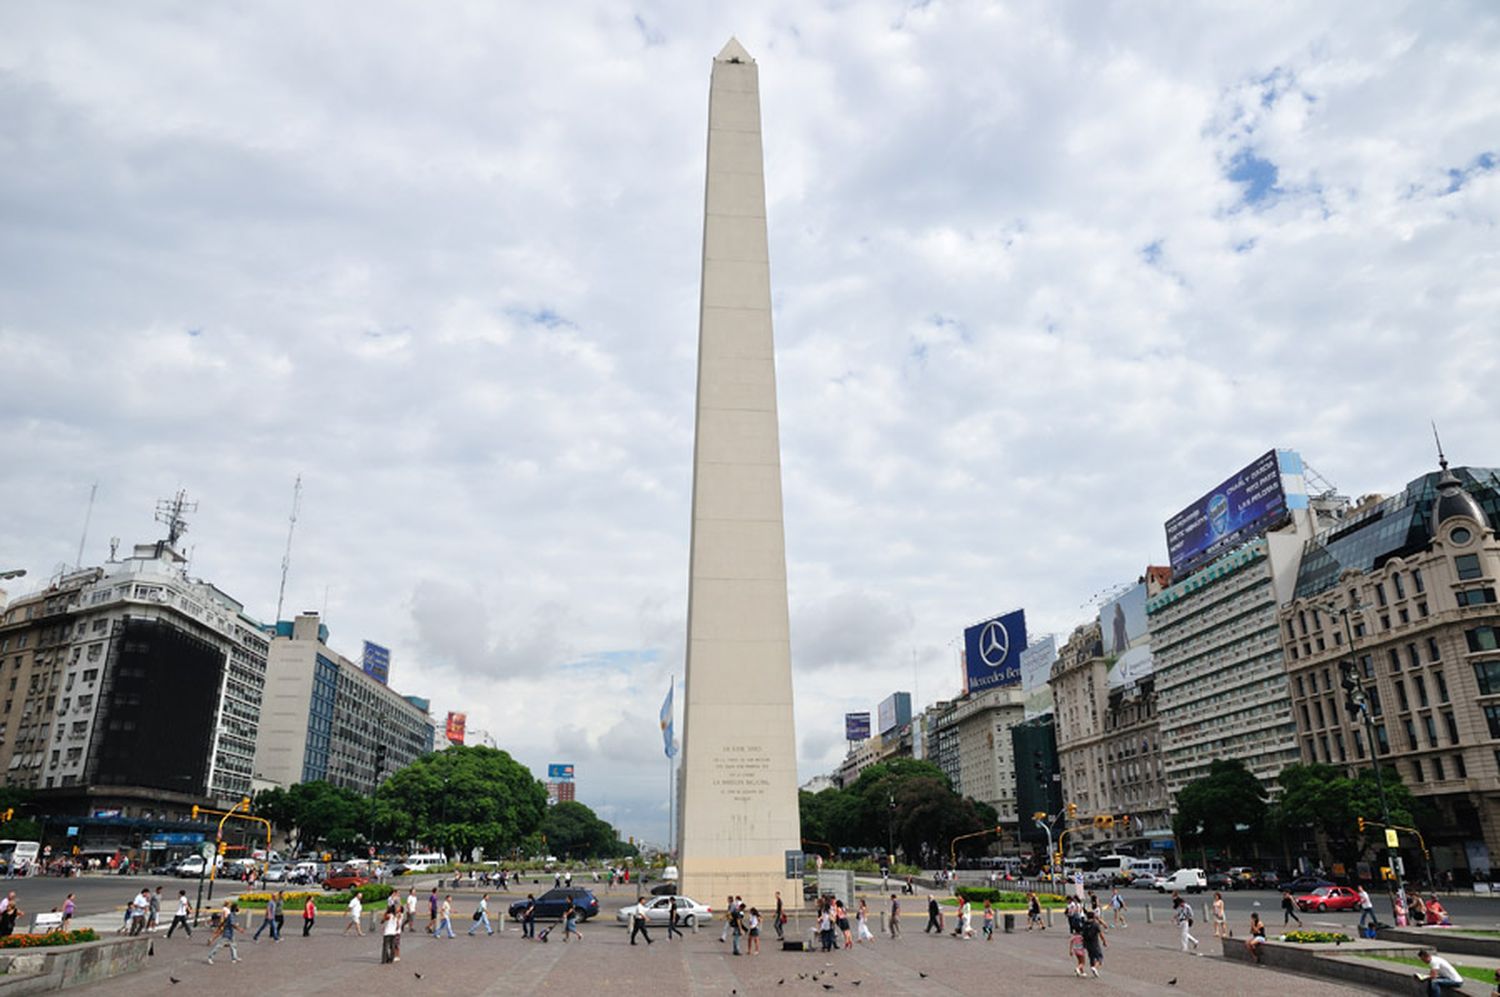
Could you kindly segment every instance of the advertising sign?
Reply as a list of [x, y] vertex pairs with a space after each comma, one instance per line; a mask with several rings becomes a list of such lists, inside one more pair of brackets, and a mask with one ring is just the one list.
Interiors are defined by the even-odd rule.
[[1140, 582], [1101, 606], [1099, 621], [1103, 640], [1105, 656], [1118, 656], [1149, 638], [1146, 608], [1146, 583]]
[[1021, 657], [1027, 646], [1024, 610], [1016, 610], [967, 628], [964, 632], [966, 688], [972, 694], [993, 687], [1019, 685], [1022, 677]]
[[1175, 577], [1180, 578], [1222, 553], [1262, 533], [1287, 515], [1288, 506], [1275, 449], [1271, 450], [1170, 519], [1165, 526], [1170, 563]]
[[364, 672], [384, 685], [388, 685], [390, 658], [390, 653], [389, 649], [365, 640], [363, 644], [362, 667]]
[[869, 712], [845, 713], [846, 740], [857, 741], [868, 739], [871, 734], [871, 716]]
[[878, 730], [882, 735], [911, 722], [911, 699], [910, 692], [895, 692], [877, 705]]
[[466, 714], [462, 713], [449, 712], [447, 716], [445, 734], [448, 741], [455, 745], [463, 745], [465, 736]]
[[548, 767], [548, 780], [568, 781], [574, 778], [575, 765], [571, 764], [551, 763]]

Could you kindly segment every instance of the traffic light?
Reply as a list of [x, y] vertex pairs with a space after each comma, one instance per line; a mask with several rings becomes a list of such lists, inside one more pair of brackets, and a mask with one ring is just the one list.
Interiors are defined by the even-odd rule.
[[217, 844], [217, 853], [221, 856], [227, 852], [227, 843], [221, 840]]
[[1114, 817], [1111, 815], [1096, 815], [1093, 819], [1094, 827], [1099, 830], [1108, 830], [1112, 828], [1114, 824]]
[[1054, 852], [1053, 861], [1055, 867], [1061, 867], [1063, 860], [1063, 853], [1060, 851]]
[[1049, 815], [1044, 811], [1036, 811], [1032, 816], [1034, 821], [1046, 821]]
[[1358, 830], [1361, 835], [1365, 833], [1366, 820], [1361, 816], [1357, 818], [1357, 822]]
[[10, 822], [14, 817], [14, 808], [7, 808], [0, 817], [3, 817], [3, 822]]
[[1358, 718], [1364, 701], [1363, 692], [1359, 682], [1355, 664], [1352, 660], [1347, 660], [1340, 663], [1341, 678], [1340, 683], [1345, 695], [1345, 708], [1351, 718]]
[[1121, 816], [1121, 821], [1124, 831], [1128, 832], [1130, 828], [1131, 819], [1130, 815], [1126, 814]]
[[197, 820], [200, 814], [200, 809], [199, 805], [193, 805], [191, 809], [191, 813], [192, 819]]
[[1076, 803], [1069, 802], [1067, 806], [1068, 819], [1076, 819], [1078, 808]]
[[383, 743], [376, 745], [375, 754], [375, 774], [378, 779], [385, 768], [387, 753], [387, 746]]

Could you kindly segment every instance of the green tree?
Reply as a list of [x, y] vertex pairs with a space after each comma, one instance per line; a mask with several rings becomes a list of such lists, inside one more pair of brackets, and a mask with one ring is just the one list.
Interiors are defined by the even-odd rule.
[[526, 836], [540, 830], [546, 809], [546, 792], [541, 783], [505, 751], [477, 745], [457, 746], [425, 756], [393, 774], [379, 787], [375, 800], [375, 821], [390, 840], [424, 842], [438, 847], [453, 857], [467, 857], [475, 847], [492, 854], [500, 854], [519, 845]]
[[1174, 828], [1179, 842], [1186, 846], [1211, 845], [1229, 850], [1236, 844], [1259, 836], [1263, 833], [1267, 812], [1266, 793], [1258, 778], [1239, 759], [1217, 759], [1211, 763], [1208, 775], [1187, 784], [1177, 795], [1178, 814], [1174, 822]]
[[[1287, 827], [1312, 829], [1328, 856], [1349, 865], [1359, 860], [1369, 847], [1384, 848], [1383, 828], [1369, 828], [1362, 839], [1358, 831], [1358, 818], [1382, 822], [1380, 789], [1373, 771], [1363, 766], [1351, 777], [1343, 767], [1323, 764], [1296, 764], [1284, 769], [1279, 778], [1283, 791], [1279, 804], [1279, 817]], [[1415, 799], [1395, 768], [1382, 765], [1382, 775], [1391, 824], [1408, 827], [1423, 827], [1429, 822], [1426, 808]]]
[[585, 804], [575, 801], [563, 801], [547, 808], [540, 830], [546, 837], [546, 847], [549, 853], [571, 858], [593, 858], [618, 856], [622, 854], [618, 849], [621, 843], [615, 830], [609, 823], [601, 819]]

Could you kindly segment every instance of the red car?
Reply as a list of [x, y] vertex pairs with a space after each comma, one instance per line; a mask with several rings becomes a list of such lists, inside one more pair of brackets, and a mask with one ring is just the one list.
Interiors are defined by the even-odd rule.
[[350, 868], [336, 868], [325, 878], [322, 885], [325, 890], [347, 890], [354, 889], [367, 884], [370, 880], [357, 870]]
[[1330, 911], [1358, 911], [1360, 907], [1359, 891], [1347, 887], [1335, 886], [1319, 887], [1310, 893], [1295, 898], [1296, 905], [1302, 912], [1313, 911], [1323, 912]]

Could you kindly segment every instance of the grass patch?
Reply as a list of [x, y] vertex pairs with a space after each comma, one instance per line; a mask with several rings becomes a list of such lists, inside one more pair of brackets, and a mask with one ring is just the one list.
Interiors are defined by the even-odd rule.
[[[1454, 969], [1467, 979], [1477, 982], [1491, 982], [1497, 980], [1497, 971], [1486, 967], [1478, 967], [1454, 962]], [[1416, 970], [1427, 970], [1427, 965], [1417, 958], [1413, 957], [1351, 953], [1356, 954], [1361, 958], [1371, 959], [1408, 966]]]

